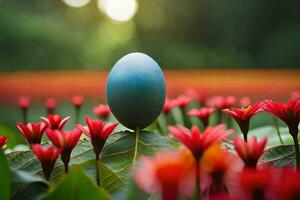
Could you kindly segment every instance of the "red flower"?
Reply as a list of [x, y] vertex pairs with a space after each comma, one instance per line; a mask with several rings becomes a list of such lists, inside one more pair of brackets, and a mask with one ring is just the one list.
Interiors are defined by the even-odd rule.
[[19, 106], [22, 110], [26, 110], [30, 107], [31, 101], [29, 97], [23, 97], [19, 98]]
[[266, 104], [265, 109], [266, 111], [271, 113], [279, 118], [284, 122], [286, 123], [289, 129], [290, 134], [294, 137], [297, 137], [298, 133], [298, 127], [300, 119], [300, 100], [297, 101], [293, 100], [288, 101], [288, 103], [287, 104], [278, 102], [274, 102], [274, 101], [269, 100], [264, 103]]
[[41, 117], [41, 118], [45, 123], [46, 121], [46, 123], [48, 127], [49, 128], [53, 130], [57, 129], [61, 130], [70, 118], [70, 116], [66, 117], [62, 119], [60, 115], [56, 114], [54, 115], [50, 114], [49, 116], [48, 114], [48, 118], [45, 117]]
[[17, 122], [16, 124], [19, 130], [22, 134], [27, 140], [30, 144], [39, 144], [41, 143], [41, 139], [47, 126], [44, 122], [41, 122], [36, 124], [32, 123], [27, 123], [29, 124], [25, 125], [21, 123]]
[[105, 104], [99, 104], [99, 105], [94, 107], [93, 110], [94, 113], [100, 117], [107, 118], [110, 114], [111, 112], [109, 106]]
[[231, 177], [237, 172], [238, 160], [236, 156], [221, 148], [221, 145], [217, 143], [217, 144], [213, 145], [203, 154], [203, 158], [201, 160], [201, 168], [203, 172], [208, 174], [211, 180], [210, 179], [208, 184], [211, 186], [208, 189], [210, 196], [214, 196], [214, 195], [226, 193], [228, 185], [231, 183]]
[[75, 126], [79, 129], [89, 137], [93, 146], [94, 151], [96, 155], [96, 160], [99, 160], [99, 156], [109, 135], [111, 135], [113, 131], [118, 124], [119, 123], [113, 123], [107, 126], [106, 127], [106, 122], [102, 122], [102, 121], [96, 119], [92, 120], [88, 115], [86, 118], [87, 127], [84, 127], [80, 125]]
[[251, 105], [251, 99], [248, 97], [244, 97], [240, 99], [239, 103], [241, 107], [247, 107]]
[[6, 135], [2, 135], [1, 137], [0, 135], [0, 148], [2, 148], [8, 141], [7, 136]]
[[147, 157], [145, 156], [140, 158], [139, 165], [134, 168], [133, 172], [134, 178], [138, 186], [144, 190], [149, 193], [153, 193], [162, 192], [162, 200], [174, 200], [178, 198], [179, 193], [189, 195], [193, 192], [194, 184], [194, 168], [193, 160], [190, 153], [181, 151], [183, 152], [178, 153], [170, 152], [162, 152], [158, 153], [153, 157]]
[[274, 177], [275, 174], [276, 176], [276, 172], [271, 169], [266, 168], [257, 170], [252, 168], [246, 169], [248, 168], [244, 169], [240, 175], [238, 182], [238, 190], [239, 191], [234, 194], [239, 197], [236, 199], [252, 200], [261, 199], [268, 200], [274, 199], [273, 189], [276, 181]]
[[61, 153], [61, 149], [58, 149], [53, 146], [43, 147], [42, 145], [38, 144], [31, 144], [32, 148], [36, 156], [39, 160], [41, 164], [44, 175], [47, 180], [49, 180], [57, 159], [60, 153]]
[[236, 137], [234, 138], [233, 142], [235, 149], [239, 156], [244, 162], [247, 167], [250, 167], [255, 168], [259, 159], [263, 153], [264, 151], [264, 149], [267, 143], [267, 138], [265, 137], [263, 138], [259, 141], [257, 141], [257, 139], [255, 136], [246, 142], [242, 138]]
[[185, 92], [187, 96], [189, 96], [193, 99], [197, 101], [201, 106], [204, 106], [206, 104], [208, 96], [208, 94], [204, 92], [199, 92], [192, 89], [190, 89]]
[[249, 106], [246, 108], [236, 108], [231, 110], [227, 109], [223, 109], [223, 112], [227, 113], [232, 117], [233, 117], [238, 124], [244, 136], [246, 142], [247, 140], [247, 135], [249, 130], [249, 126], [250, 118], [259, 112], [263, 110], [263, 105], [265, 105], [261, 102], [258, 102], [253, 105], [254, 106]]
[[300, 199], [300, 192], [299, 194], [300, 188], [300, 181], [299, 183], [300, 177], [300, 170], [296, 171], [286, 168], [288, 169], [284, 169], [283, 175], [280, 180], [280, 181], [277, 186], [277, 191], [278, 199], [289, 200], [293, 200]]
[[195, 109], [191, 109], [188, 113], [188, 115], [196, 117], [200, 119], [203, 123], [205, 127], [208, 125], [208, 121], [210, 116], [214, 111], [216, 109], [212, 108], [208, 108], [204, 107], [205, 108]]
[[82, 133], [81, 130], [73, 130], [69, 131], [55, 130], [47, 129], [46, 132], [47, 136], [49, 137], [55, 147], [63, 149], [62, 150], [61, 155], [61, 158], [65, 166], [65, 170], [67, 173], [68, 169], [68, 165], [70, 160], [70, 156], [73, 149], [74, 149], [78, 142]]
[[57, 104], [56, 105], [56, 100], [53, 98], [49, 98], [45, 100], [45, 106], [48, 112], [48, 114], [52, 114], [54, 110], [55, 109]]
[[165, 103], [163, 108], [163, 112], [164, 114], [168, 114], [173, 108], [177, 106], [177, 102], [174, 100], [173, 100], [166, 98]]
[[76, 107], [81, 107], [84, 101], [83, 97], [78, 95], [79, 96], [74, 96], [72, 99], [72, 104]]
[[182, 109], [183, 109], [188, 105], [191, 103], [192, 99], [192, 98], [186, 95], [181, 95], [177, 97], [174, 101], [176, 102], [175, 104], [181, 108]]
[[203, 133], [195, 126], [192, 126], [191, 130], [187, 129], [184, 127], [180, 125], [176, 127], [170, 126], [168, 126], [169, 131], [170, 131], [174, 138], [175, 138], [184, 144], [192, 153], [197, 161], [199, 161], [206, 149], [207, 149], [213, 144], [222, 140], [226, 137], [234, 132], [233, 130], [227, 130], [226, 132], [225, 125], [222, 124], [214, 127], [209, 126], [205, 129]]

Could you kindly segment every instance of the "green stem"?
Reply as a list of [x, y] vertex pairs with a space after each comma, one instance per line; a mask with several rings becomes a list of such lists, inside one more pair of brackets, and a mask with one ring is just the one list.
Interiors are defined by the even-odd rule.
[[23, 109], [22, 111], [23, 119], [23, 123], [26, 124], [27, 124], [27, 109]]
[[222, 123], [223, 119], [223, 115], [221, 110], [217, 110], [217, 125]]
[[200, 171], [199, 160], [197, 160], [196, 163], [196, 169], [195, 171], [196, 175], [195, 173], [196, 177], [196, 181], [195, 196], [195, 200], [201, 200], [201, 191], [200, 176]]
[[78, 124], [79, 122], [80, 111], [80, 107], [75, 107], [76, 111], [75, 123]]
[[281, 134], [279, 127], [278, 120], [275, 116], [274, 119], [274, 125], [278, 136], [281, 143], [282, 144], [284, 144], [282, 139]]
[[173, 114], [171, 110], [170, 112], [166, 114], [166, 125], [168, 126], [169, 125], [173, 125], [175, 120], [173, 116]]
[[186, 113], [186, 108], [181, 108], [182, 118], [183, 116], [183, 122], [185, 127], [190, 128], [191, 126], [191, 122], [190, 118]]
[[297, 135], [299, 135], [297, 134], [294, 136], [293, 136], [295, 151], [296, 167], [296, 169], [299, 169], [300, 167], [300, 151], [298, 139]]
[[99, 160], [96, 160], [96, 181], [98, 186], [100, 187], [101, 186], [100, 177], [99, 162]]

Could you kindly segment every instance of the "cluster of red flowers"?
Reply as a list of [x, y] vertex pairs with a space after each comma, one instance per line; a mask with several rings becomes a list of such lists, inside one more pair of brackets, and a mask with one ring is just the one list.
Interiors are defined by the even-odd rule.
[[[191, 90], [185, 94], [173, 99], [166, 98], [162, 116], [171, 117], [176, 106], [183, 114], [184, 122], [180, 124], [168, 123], [168, 133], [182, 145], [177, 152], [169, 151], [159, 152], [153, 156], [142, 156], [137, 164], [133, 169], [134, 180], [140, 188], [149, 193], [160, 193], [163, 200], [174, 200], [183, 197], [194, 197], [194, 199], [227, 199], [238, 200], [243, 199], [248, 200], [260, 199], [271, 200], [285, 200], [300, 199], [300, 170], [300, 154], [298, 138], [298, 128], [300, 120], [300, 97], [299, 93], [294, 93], [289, 101], [285, 103], [268, 100], [252, 103], [248, 97], [244, 97], [239, 100], [232, 96], [223, 97], [217, 96], [210, 98], [205, 94], [199, 94]], [[111, 112], [108, 105], [101, 104], [93, 108], [93, 112], [101, 119], [92, 119], [87, 115], [86, 120], [86, 126], [76, 124], [74, 130], [63, 130], [70, 117], [63, 117], [53, 113], [57, 105], [55, 99], [47, 99], [45, 105], [49, 113], [48, 117], [41, 117], [42, 121], [38, 123], [26, 122], [26, 111], [30, 106], [30, 99], [22, 98], [19, 105], [25, 115], [23, 123], [17, 122], [17, 126], [20, 132], [26, 139], [40, 162], [45, 178], [49, 180], [59, 154], [67, 172], [72, 152], [80, 140], [82, 133], [89, 137], [96, 157], [97, 163], [106, 141], [118, 124], [117, 123], [107, 124]], [[264, 111], [270, 113], [285, 122], [294, 141], [295, 151], [296, 169], [286, 168], [275, 168], [271, 166], [259, 166], [259, 160], [266, 150], [267, 138], [248, 137], [251, 118], [258, 113]], [[234, 131], [226, 128], [224, 117], [233, 118], [239, 126], [243, 137], [233, 136]], [[78, 112], [83, 103], [83, 97], [77, 96], [72, 99], [72, 103]], [[191, 117], [196, 117], [201, 121], [203, 126], [199, 127], [192, 124]], [[213, 114], [217, 116], [217, 122], [215, 126], [210, 126], [210, 118]], [[0, 149], [7, 143], [7, 138], [4, 134], [0, 139]], [[42, 143], [45, 133], [51, 142]]]
[[153, 157], [142, 157], [139, 163], [134, 169], [133, 174], [137, 184], [145, 191], [151, 193], [161, 193], [162, 199], [169, 200], [173, 200], [177, 199], [181, 196], [209, 199], [230, 199], [234, 200], [249, 199], [253, 200], [260, 199], [298, 199], [300, 186], [299, 182], [294, 180], [300, 175], [300, 171], [296, 171], [288, 168], [275, 168], [269, 167], [261, 168], [257, 166], [258, 161], [264, 151], [267, 142], [266, 138], [258, 140], [255, 136], [246, 142], [241, 138], [235, 136], [233, 144], [237, 154], [232, 153], [230, 149], [226, 149], [220, 145], [220, 141], [233, 132], [232, 130], [225, 130], [225, 125], [219, 125], [215, 127], [208, 126], [202, 133], [194, 126], [190, 130], [181, 126], [177, 127], [168, 127], [174, 138], [183, 143], [185, 147], [181, 148], [178, 152], [159, 152]]
[[[300, 118], [300, 101], [298, 97], [291, 98], [288, 103], [284, 103], [268, 100], [251, 104], [251, 100], [246, 97], [242, 98], [239, 103], [233, 96], [225, 97], [218, 96], [211, 99], [201, 97], [201, 102], [196, 94], [189, 91], [188, 95], [181, 96], [173, 100], [169, 99], [166, 100], [163, 112], [166, 116], [170, 115], [173, 108], [178, 107], [186, 112], [188, 116], [196, 117], [202, 121], [204, 129], [201, 132], [198, 127], [192, 125], [189, 129], [181, 125], [168, 127], [170, 134], [185, 146], [177, 152], [160, 152], [152, 157], [142, 157], [139, 163], [134, 169], [133, 173], [135, 180], [139, 187], [149, 193], [155, 193], [160, 192], [163, 199], [177, 199], [181, 196], [194, 196], [194, 199], [258, 199], [300, 199], [300, 184], [295, 178], [300, 176], [299, 165], [298, 129]], [[294, 139], [296, 156], [296, 169], [266, 167], [258, 166], [258, 161], [264, 152], [267, 142], [267, 138], [258, 139], [254, 136], [248, 140], [249, 125], [251, 117], [262, 111], [266, 111], [281, 119], [288, 126], [290, 133]], [[221, 145], [221, 141], [230, 142], [225, 138], [232, 134], [234, 130], [226, 130], [224, 125], [209, 126], [209, 117], [214, 113], [220, 115], [226, 113], [234, 119], [239, 126], [244, 137], [234, 137], [232, 143], [235, 151]], [[201, 107], [188, 110], [187, 107], [195, 100]]]
[[[40, 161], [44, 174], [46, 179], [49, 180], [52, 171], [54, 167], [56, 161], [59, 155], [61, 155], [61, 159], [64, 164], [66, 173], [68, 170], [68, 166], [70, 161], [71, 153], [78, 143], [82, 133], [85, 133], [90, 139], [94, 149], [96, 155], [96, 159], [99, 160], [99, 156], [107, 138], [112, 133], [114, 129], [117, 125], [117, 123], [113, 123], [108, 125], [107, 126], [105, 121], [101, 121], [97, 119], [93, 120], [88, 116], [86, 118], [87, 127], [83, 126], [79, 124], [76, 125], [77, 129], [66, 131], [62, 129], [70, 118], [71, 117], [67, 117], [63, 118], [57, 114], [53, 115], [51, 114], [47, 117], [41, 117], [43, 121], [36, 124], [31, 123], [24, 124], [17, 122], [17, 126], [22, 134], [27, 140], [32, 149]], [[42, 138], [45, 132], [52, 144], [41, 144]]]

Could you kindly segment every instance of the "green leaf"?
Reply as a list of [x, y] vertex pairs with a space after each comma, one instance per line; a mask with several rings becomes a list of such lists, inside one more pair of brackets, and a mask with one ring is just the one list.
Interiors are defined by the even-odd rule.
[[295, 152], [294, 145], [283, 145], [279, 146], [276, 146], [272, 147], [265, 151], [261, 158], [259, 162], [259, 165], [264, 166], [264, 165], [268, 166], [283, 167], [287, 166], [294, 167], [295, 159]]
[[[167, 149], [171, 149], [170, 141], [170, 137], [162, 136], [158, 133], [154, 133], [146, 131], [143, 131], [138, 134], [132, 132], [126, 131], [117, 133], [118, 137], [108, 143], [105, 147], [101, 155], [100, 173], [101, 181], [101, 186], [107, 191], [112, 194], [120, 190], [120, 187], [127, 184], [131, 174], [130, 172], [131, 168], [135, 163], [139, 156], [144, 155], [152, 155], [156, 152], [160, 150]], [[95, 164], [93, 160], [82, 163], [83, 167], [91, 177], [95, 177]]]
[[39, 199], [47, 192], [48, 186], [47, 182], [42, 179], [41, 177], [37, 176], [33, 176], [30, 174], [26, 172], [22, 171], [17, 171], [13, 170], [11, 171], [12, 177], [12, 186], [11, 199], [15, 200], [20, 199], [24, 200], [28, 199], [32, 200], [35, 199], [35, 200]]
[[110, 199], [108, 195], [100, 188], [97, 187], [83, 172], [79, 167], [73, 167], [73, 168], [70, 172], [60, 183], [56, 185], [55, 189], [48, 194], [44, 199], [45, 200], [61, 200], [65, 199], [72, 200], [76, 200], [97, 199], [106, 200]]
[[138, 187], [132, 179], [131, 178], [127, 185], [126, 186], [122, 188], [122, 190], [115, 195], [114, 194], [113, 199], [122, 200], [142, 199], [149, 199], [150, 195], [146, 193], [140, 189]]
[[10, 180], [11, 182], [10, 172], [7, 160], [5, 155], [2, 149], [0, 147], [0, 189], [1, 187], [0, 198], [2, 200], [9, 200], [10, 198], [11, 185]]
[[[100, 158], [101, 162], [99, 166], [101, 181], [101, 185], [105, 190], [111, 194], [113, 194], [117, 192], [127, 183], [130, 176], [130, 170], [140, 155], [151, 155], [160, 150], [174, 148], [173, 146], [168, 143], [172, 142], [168, 136], [163, 136], [158, 133], [154, 133], [146, 131], [142, 131], [138, 134], [128, 131], [124, 131], [113, 134], [107, 141]], [[70, 165], [70, 169], [74, 165], [80, 164], [88, 176], [95, 181], [96, 173], [95, 155], [89, 140], [85, 141], [81, 141], [73, 151], [71, 156]], [[31, 151], [27, 151], [23, 152], [16, 152], [8, 154], [11, 167], [16, 170], [22, 170], [30, 173], [33, 175], [38, 175], [42, 176], [42, 173], [39, 161], [37, 159]], [[59, 160], [58, 160], [51, 176], [51, 181], [57, 182], [64, 173], [63, 163]]]

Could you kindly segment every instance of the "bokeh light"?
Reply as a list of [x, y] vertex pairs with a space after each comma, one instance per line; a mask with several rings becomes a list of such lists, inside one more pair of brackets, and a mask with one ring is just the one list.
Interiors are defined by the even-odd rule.
[[82, 7], [86, 5], [91, 1], [89, 0], [63, 0], [63, 2], [67, 5], [71, 7], [73, 7], [77, 8]]
[[132, 19], [136, 13], [138, 8], [138, 4], [136, 0], [98, 0], [98, 6], [99, 10], [105, 13], [108, 17], [117, 22], [124, 22], [128, 21]]

